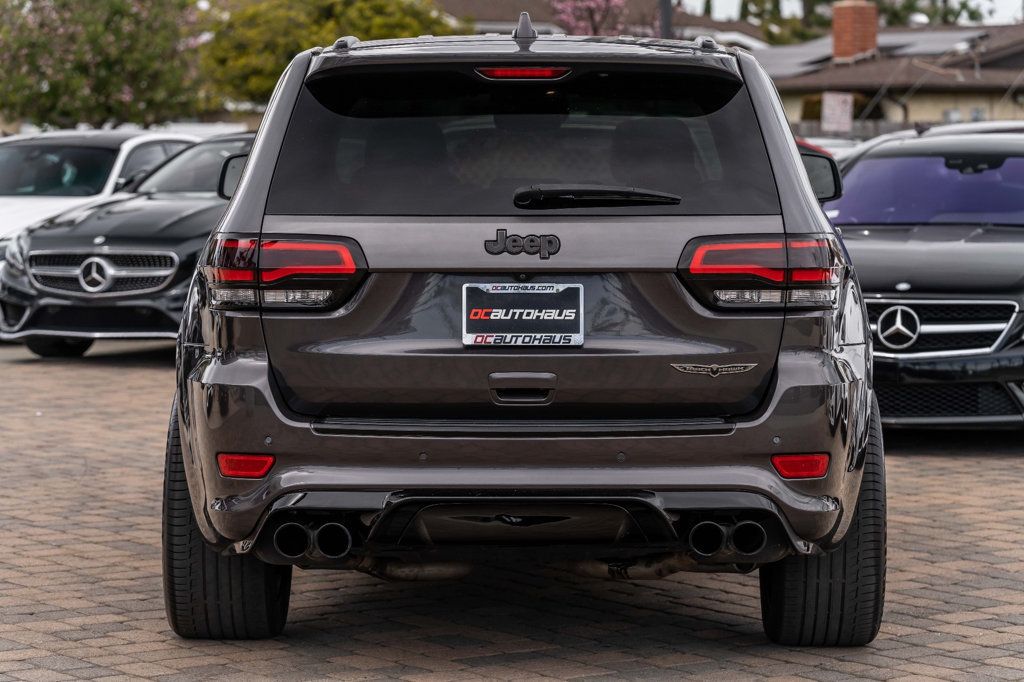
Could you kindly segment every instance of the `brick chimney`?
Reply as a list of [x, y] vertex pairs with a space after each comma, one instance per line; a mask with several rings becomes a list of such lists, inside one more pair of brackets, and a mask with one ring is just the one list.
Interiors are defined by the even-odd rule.
[[874, 53], [877, 49], [878, 14], [877, 5], [867, 0], [840, 0], [832, 4], [833, 24], [833, 62], [851, 62]]

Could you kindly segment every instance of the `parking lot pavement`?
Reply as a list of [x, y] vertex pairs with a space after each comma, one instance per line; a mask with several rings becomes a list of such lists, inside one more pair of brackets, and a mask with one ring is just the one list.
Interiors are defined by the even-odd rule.
[[756, 576], [681, 575], [659, 582], [618, 583], [586, 580], [557, 571], [493, 566], [455, 583], [388, 584], [365, 576], [325, 572], [297, 572], [286, 635], [268, 642], [201, 642], [176, 639], [164, 621], [160, 582], [159, 517], [164, 434], [172, 387], [173, 350], [165, 344], [99, 345], [85, 358], [73, 361], [37, 361], [18, 346], [0, 346], [0, 676], [36, 680], [117, 676], [195, 679], [224, 676], [247, 680], [261, 677], [438, 680], [483, 678], [588, 677], [663, 679], [715, 675], [720, 679], [803, 678], [826, 680], [857, 678], [1024, 679], [1024, 454], [1018, 434], [889, 434], [890, 538], [888, 605], [880, 639], [865, 649], [786, 649], [765, 643], [758, 618]]

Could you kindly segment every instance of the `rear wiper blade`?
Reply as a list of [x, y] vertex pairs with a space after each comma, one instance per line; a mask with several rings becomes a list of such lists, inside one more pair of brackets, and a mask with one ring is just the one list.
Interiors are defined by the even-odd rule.
[[571, 207], [583, 204], [593, 206], [678, 205], [681, 201], [681, 196], [673, 194], [641, 188], [592, 184], [539, 184], [517, 189], [513, 198], [516, 206], [523, 209], [551, 209]]

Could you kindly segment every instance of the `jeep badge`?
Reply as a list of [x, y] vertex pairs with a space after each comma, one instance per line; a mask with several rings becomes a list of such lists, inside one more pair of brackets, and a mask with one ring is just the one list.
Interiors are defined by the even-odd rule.
[[539, 255], [541, 259], [546, 259], [559, 252], [561, 244], [559, 238], [554, 235], [528, 235], [524, 237], [517, 235], [508, 235], [506, 229], [498, 229], [495, 239], [484, 241], [485, 250], [490, 254], [497, 255], [504, 253], [515, 255], [521, 253], [525, 253], [529, 255]]

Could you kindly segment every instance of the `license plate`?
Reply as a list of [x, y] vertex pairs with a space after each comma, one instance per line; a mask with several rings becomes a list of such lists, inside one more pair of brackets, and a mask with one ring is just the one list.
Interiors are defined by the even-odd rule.
[[583, 342], [583, 287], [579, 284], [552, 284], [540, 283], [506, 284], [471, 283], [463, 285], [463, 344], [473, 346], [581, 346]]

